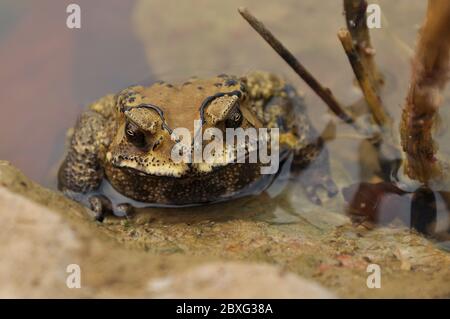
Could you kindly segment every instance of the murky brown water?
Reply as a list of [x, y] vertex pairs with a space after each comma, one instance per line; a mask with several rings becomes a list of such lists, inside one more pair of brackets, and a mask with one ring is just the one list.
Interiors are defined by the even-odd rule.
[[[82, 10], [82, 29], [70, 30], [65, 27], [66, 7], [72, 1], [44, 0], [38, 2], [5, 0], [0, 3], [0, 95], [2, 99], [2, 115], [0, 119], [0, 158], [9, 160], [38, 182], [51, 187], [56, 185], [56, 169], [64, 151], [65, 133], [88, 102], [135, 83], [159, 79], [170, 80], [181, 80], [193, 75], [206, 76], [224, 72], [238, 74], [257, 69], [263, 69], [282, 74], [305, 92], [310, 114], [319, 131], [334, 117], [327, 112], [324, 105], [285, 64], [256, 34], [238, 14], [235, 8], [245, 5], [271, 28], [274, 32], [324, 84], [330, 87], [341, 102], [348, 105], [361, 98], [361, 92], [353, 84], [353, 75], [336, 35], [338, 29], [345, 25], [340, 1], [289, 0], [282, 3], [271, 1], [162, 1], [76, 0]], [[387, 80], [382, 99], [398, 121], [409, 81], [410, 59], [418, 28], [423, 18], [426, 3], [422, 0], [408, 0], [390, 1], [379, 1], [384, 15], [383, 29], [371, 31], [377, 54], [376, 59]], [[337, 138], [329, 142], [333, 172], [340, 186], [344, 187], [361, 181], [371, 174], [359, 165], [358, 154], [362, 146], [352, 130], [337, 121]], [[300, 190], [290, 195], [291, 206], [298, 215], [318, 208], [306, 203]], [[324, 206], [328, 210], [340, 212], [345, 210], [342, 196]], [[445, 204], [439, 203], [441, 224], [449, 223]], [[450, 153], [450, 146], [444, 135], [439, 138], [441, 151]], [[444, 122], [450, 119], [448, 98], [441, 111]], [[293, 217], [284, 210], [276, 221], [286, 221]], [[410, 223], [410, 206], [405, 204], [405, 223]], [[392, 211], [393, 203], [388, 201], [387, 211]]]

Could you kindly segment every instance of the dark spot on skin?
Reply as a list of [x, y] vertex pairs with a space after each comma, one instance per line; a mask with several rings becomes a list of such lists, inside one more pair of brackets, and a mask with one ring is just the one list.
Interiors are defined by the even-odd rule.
[[128, 103], [132, 103], [136, 100], [135, 97], [129, 97], [128, 102]]
[[232, 86], [237, 85], [237, 81], [233, 79], [228, 79], [225, 83], [226, 86]]
[[199, 90], [203, 90], [203, 87], [202, 86], [198, 86], [197, 89]]
[[186, 82], [184, 82], [183, 85], [184, 86], [192, 84], [192, 82], [188, 81]]
[[223, 73], [216, 76], [219, 78], [228, 78], [228, 75]]
[[222, 87], [222, 83], [214, 83], [215, 86], [219, 88], [220, 87]]
[[171, 88], [175, 87], [171, 84], [167, 84], [166, 87]]

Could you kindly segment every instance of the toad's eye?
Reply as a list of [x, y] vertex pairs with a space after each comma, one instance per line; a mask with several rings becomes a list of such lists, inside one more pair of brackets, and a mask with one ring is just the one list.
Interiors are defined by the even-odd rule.
[[228, 117], [225, 121], [225, 126], [228, 128], [235, 128], [239, 127], [242, 124], [243, 118], [241, 111], [237, 108], [231, 112]]
[[145, 148], [147, 145], [146, 134], [135, 124], [131, 122], [128, 122], [125, 127], [125, 134], [129, 142], [130, 142], [135, 146], [139, 148]]

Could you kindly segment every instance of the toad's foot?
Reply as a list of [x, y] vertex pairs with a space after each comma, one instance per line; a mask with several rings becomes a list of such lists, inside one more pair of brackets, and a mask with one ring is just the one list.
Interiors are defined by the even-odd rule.
[[110, 216], [112, 215], [129, 218], [131, 217], [134, 211], [134, 207], [130, 204], [126, 203], [118, 204], [115, 210], [113, 210], [111, 201], [106, 196], [102, 195], [94, 195], [89, 198], [89, 202], [92, 210], [95, 214], [95, 220], [99, 222], [103, 222], [104, 218], [109, 215]]
[[321, 190], [325, 190], [328, 198], [334, 197], [339, 191], [337, 186], [332, 179], [330, 175], [326, 172], [317, 168], [312, 167], [302, 172], [300, 178], [300, 182], [304, 189], [309, 200], [317, 205], [321, 205], [322, 201], [319, 195]]
[[[307, 155], [294, 157], [292, 173], [292, 176], [298, 178], [306, 193], [306, 194], [310, 201], [318, 205], [322, 205], [322, 201], [319, 195], [325, 190], [328, 198], [333, 197], [340, 191], [332, 179], [328, 162], [328, 153], [326, 148], [318, 149], [318, 153], [313, 160], [307, 160]], [[311, 154], [314, 152], [306, 152], [306, 154]]]
[[91, 209], [95, 214], [95, 220], [101, 222], [103, 222], [104, 218], [108, 215], [112, 215], [113, 214], [112, 205], [111, 201], [105, 196], [103, 195], [94, 195], [89, 198], [89, 201]]
[[131, 204], [127, 203], [121, 203], [116, 206], [116, 210], [114, 212], [115, 215], [118, 216], [124, 217], [128, 219], [132, 217], [133, 214], [135, 209]]
[[306, 193], [306, 194], [310, 201], [318, 205], [322, 205], [322, 201], [319, 196], [325, 189], [328, 198], [334, 197], [339, 191], [331, 176], [328, 158], [328, 151], [320, 137], [315, 143], [311, 143], [306, 147], [302, 148], [294, 155], [294, 159], [292, 165], [292, 177], [298, 178]]

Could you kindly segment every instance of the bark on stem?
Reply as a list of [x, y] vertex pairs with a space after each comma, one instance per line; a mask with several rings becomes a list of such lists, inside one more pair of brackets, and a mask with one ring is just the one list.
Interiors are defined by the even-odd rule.
[[369, 30], [366, 22], [367, 18], [366, 14], [367, 4], [367, 0], [344, 0], [344, 8], [347, 27], [354, 41], [354, 47], [361, 59], [361, 63], [367, 72], [369, 79], [372, 83], [372, 86], [377, 90], [379, 86], [383, 83], [383, 76], [379, 71], [374, 60], [375, 51], [373, 48], [371, 43]]
[[338, 33], [338, 37], [341, 42], [356, 77], [375, 121], [380, 127], [390, 129], [392, 121], [383, 106], [381, 100], [371, 79], [367, 68], [364, 64], [362, 58], [356, 49], [351, 35], [349, 31], [345, 29], [341, 29]]
[[409, 177], [426, 184], [432, 180], [442, 176], [441, 165], [436, 158], [437, 148], [432, 136], [432, 128], [437, 110], [441, 103], [441, 92], [447, 82], [448, 76], [450, 56], [450, 0], [429, 0], [425, 22], [420, 33], [416, 53], [412, 66], [412, 78], [402, 115], [402, 120], [400, 130], [403, 149], [406, 155], [405, 172]]

